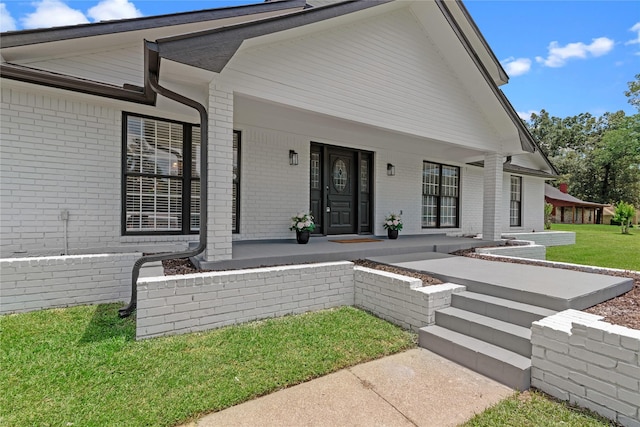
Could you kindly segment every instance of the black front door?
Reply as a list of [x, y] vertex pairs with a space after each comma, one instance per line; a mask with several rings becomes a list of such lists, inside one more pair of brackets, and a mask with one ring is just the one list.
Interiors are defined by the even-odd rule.
[[312, 143], [311, 150], [310, 179], [310, 207], [316, 223], [315, 233], [328, 235], [366, 233], [370, 233], [371, 199], [370, 187], [372, 154], [355, 150]]
[[328, 221], [327, 234], [352, 234], [356, 232], [356, 223], [355, 219], [356, 205], [354, 186], [356, 180], [354, 166], [354, 153], [350, 151], [342, 151], [335, 149], [328, 150], [328, 184], [327, 205]]

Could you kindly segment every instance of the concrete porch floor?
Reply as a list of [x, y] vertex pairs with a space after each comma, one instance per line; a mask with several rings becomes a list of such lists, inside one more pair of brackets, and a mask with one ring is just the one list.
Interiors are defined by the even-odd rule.
[[[312, 236], [308, 244], [297, 244], [295, 239], [252, 241], [241, 241], [233, 242], [233, 254], [231, 260], [212, 262], [205, 261], [201, 259], [192, 259], [195, 265], [201, 269], [214, 270], [224, 270], [250, 268], [265, 266], [337, 261], [363, 259], [378, 256], [403, 255], [428, 252], [449, 253], [457, 250], [490, 245], [496, 242], [465, 237], [453, 237], [442, 234], [430, 235], [401, 235], [397, 240], [391, 240], [384, 236], [356, 235], [324, 236], [318, 237]], [[336, 241], [353, 239], [375, 239], [375, 242], [357, 243], [336, 243]]]

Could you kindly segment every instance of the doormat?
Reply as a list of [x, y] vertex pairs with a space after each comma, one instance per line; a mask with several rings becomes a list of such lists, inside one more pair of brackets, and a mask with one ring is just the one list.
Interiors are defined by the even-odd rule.
[[362, 238], [357, 238], [355, 239], [334, 240], [329, 240], [329, 242], [342, 243], [363, 243], [376, 242], [380, 242], [381, 240], [380, 239]]

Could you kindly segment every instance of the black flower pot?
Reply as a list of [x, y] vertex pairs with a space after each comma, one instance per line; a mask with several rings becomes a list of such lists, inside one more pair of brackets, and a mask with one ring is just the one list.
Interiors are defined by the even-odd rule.
[[296, 239], [298, 244], [307, 244], [309, 240], [310, 236], [310, 232], [308, 231], [296, 231]]
[[388, 235], [388, 239], [397, 239], [398, 237], [398, 230], [387, 229]]

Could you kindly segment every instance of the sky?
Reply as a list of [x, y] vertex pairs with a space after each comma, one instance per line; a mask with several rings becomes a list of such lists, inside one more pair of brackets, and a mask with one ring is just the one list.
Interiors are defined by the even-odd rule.
[[[554, 116], [565, 117], [585, 113], [599, 116], [605, 113], [623, 110], [628, 114], [634, 114], [638, 111], [630, 105], [624, 95], [627, 85], [640, 71], [640, 3], [636, 0], [534, 0], [466, 0], [464, 3], [496, 56], [510, 77], [509, 84], [501, 87], [520, 116], [527, 120], [531, 113], [544, 109]], [[5, 0], [0, 2], [0, 31], [7, 31], [67, 25], [206, 9], [240, 4], [259, 3], [262, 0], [197, 0], [193, 1], [147, 0]]]

